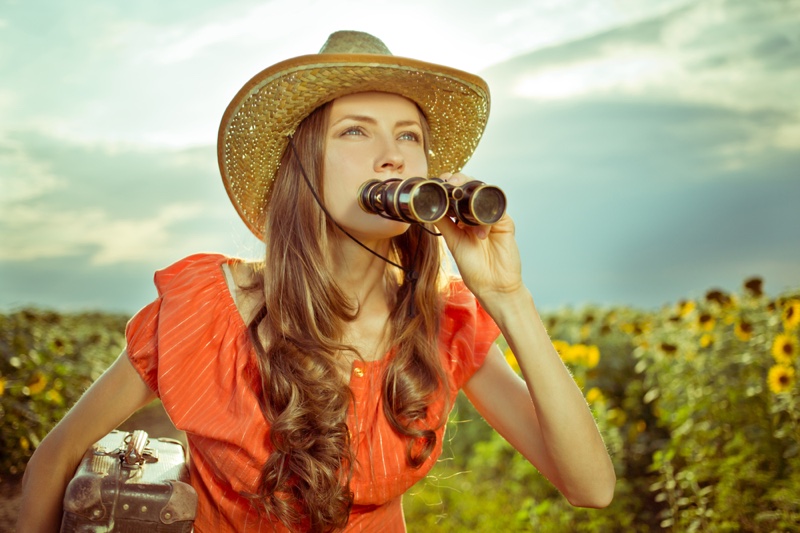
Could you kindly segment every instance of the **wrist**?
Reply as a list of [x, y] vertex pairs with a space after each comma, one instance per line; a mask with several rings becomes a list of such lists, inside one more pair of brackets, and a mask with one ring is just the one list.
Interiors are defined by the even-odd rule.
[[513, 329], [516, 322], [521, 321], [529, 323], [531, 318], [538, 316], [532, 295], [525, 285], [521, 285], [518, 289], [509, 292], [495, 293], [478, 298], [481, 306], [493, 319], [502, 331], [507, 331], [507, 328]]

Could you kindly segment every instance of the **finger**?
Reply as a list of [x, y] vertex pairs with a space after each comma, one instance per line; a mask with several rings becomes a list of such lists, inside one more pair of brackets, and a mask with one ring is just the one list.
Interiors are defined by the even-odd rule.
[[464, 224], [457, 220], [454, 220], [448, 217], [445, 217], [436, 223], [437, 228], [442, 234], [449, 245], [459, 238], [476, 238], [482, 240], [486, 239], [489, 235], [491, 228], [484, 226], [472, 226]]
[[468, 176], [460, 172], [458, 173], [444, 173], [440, 178], [452, 185], [456, 186], [460, 186], [473, 179]]
[[457, 237], [462, 230], [459, 227], [456, 222], [451, 219], [447, 216], [445, 216], [434, 224], [437, 229], [448, 243]]

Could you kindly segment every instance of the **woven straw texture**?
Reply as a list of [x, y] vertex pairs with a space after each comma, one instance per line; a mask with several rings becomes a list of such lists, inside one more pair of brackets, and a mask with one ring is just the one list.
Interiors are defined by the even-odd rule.
[[[231, 201], [251, 231], [263, 241], [264, 223], [273, 181], [282, 154], [288, 144], [287, 137], [293, 134], [300, 122], [319, 106], [338, 97], [359, 92], [378, 91], [399, 94], [417, 103], [425, 115], [431, 130], [429, 165], [429, 176], [460, 171], [475, 150], [485, 128], [489, 112], [489, 92], [485, 82], [477, 76], [445, 67], [390, 55], [380, 41], [365, 48], [359, 37], [367, 34], [355, 34], [355, 39], [349, 39], [351, 32], [338, 32], [346, 34], [335, 40], [333, 34], [320, 54], [303, 56], [279, 63], [259, 73], [242, 88], [229, 105], [221, 123], [218, 144], [218, 156], [221, 174]], [[349, 53], [366, 49], [369, 53]]]

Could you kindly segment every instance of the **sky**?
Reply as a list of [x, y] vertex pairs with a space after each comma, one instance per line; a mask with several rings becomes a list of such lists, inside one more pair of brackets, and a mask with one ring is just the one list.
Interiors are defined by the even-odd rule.
[[287, 0], [74, 2], [0, 0], [0, 311], [31, 305], [62, 310], [96, 309], [132, 313], [155, 297], [151, 273], [190, 253], [210, 250], [254, 259], [261, 253], [260, 243], [250, 235], [228, 201], [218, 174], [215, 146], [219, 121], [231, 97], [254, 74], [281, 59], [316, 52], [331, 32], [341, 29], [365, 30], [381, 38], [393, 53], [459, 68], [485, 77], [492, 91], [492, 110], [485, 136], [465, 172], [506, 190], [522, 254], [524, 278], [541, 308], [608, 304], [654, 307], [701, 295], [712, 287], [736, 292], [747, 276], [763, 276], [768, 293], [800, 286], [800, 0], [545, 0], [341, 1]]

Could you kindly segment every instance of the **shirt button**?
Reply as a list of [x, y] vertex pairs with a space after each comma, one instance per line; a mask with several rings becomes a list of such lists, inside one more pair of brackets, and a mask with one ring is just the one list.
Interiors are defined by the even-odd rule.
[[354, 374], [358, 377], [363, 377], [364, 373], [364, 371], [363, 369], [359, 367], [355, 367], [354, 372]]

